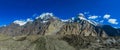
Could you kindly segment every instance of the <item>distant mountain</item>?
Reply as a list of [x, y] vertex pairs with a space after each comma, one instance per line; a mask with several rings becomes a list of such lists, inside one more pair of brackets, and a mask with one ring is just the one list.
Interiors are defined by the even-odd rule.
[[20, 33], [23, 28], [24, 27], [22, 27], [17, 24], [11, 23], [11, 24], [7, 26], [2, 28], [1, 30], [0, 28], [0, 33], [3, 34], [14, 36], [22, 34]]

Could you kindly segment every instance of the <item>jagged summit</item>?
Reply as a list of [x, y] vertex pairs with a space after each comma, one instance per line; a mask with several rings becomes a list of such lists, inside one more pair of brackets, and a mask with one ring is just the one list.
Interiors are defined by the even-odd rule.
[[37, 19], [40, 18], [42, 19], [47, 18], [47, 19], [51, 17], [53, 17], [53, 13], [44, 13], [39, 16], [35, 18]]
[[84, 15], [83, 13], [79, 13], [78, 16], [79, 19], [82, 20], [87, 20]]
[[63, 20], [61, 21], [66, 22], [80, 22], [80, 20], [87, 20], [84, 15], [83, 13], [79, 13], [76, 17], [72, 17], [71, 19]]
[[55, 19], [56, 17], [52, 14], [54, 13], [43, 13], [39, 16], [35, 18], [38, 19], [40, 19], [38, 18], [45, 20], [51, 19], [51, 18]]
[[41, 22], [44, 23], [48, 22], [52, 20], [60, 20], [58, 18], [53, 15], [53, 13], [42, 13], [40, 16], [36, 17], [36, 21], [37, 20], [43, 21]]
[[83, 13], [79, 13], [77, 17], [72, 17], [72, 19], [71, 20], [67, 20], [71, 22], [72, 20], [72, 22], [76, 22], [80, 23], [83, 22], [87, 22], [95, 26], [96, 26], [100, 23], [98, 23], [92, 20], [87, 19]]

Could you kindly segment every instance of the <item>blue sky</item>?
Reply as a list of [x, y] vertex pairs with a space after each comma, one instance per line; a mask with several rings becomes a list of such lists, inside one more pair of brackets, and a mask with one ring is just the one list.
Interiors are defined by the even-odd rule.
[[[98, 22], [102, 21], [102, 24], [106, 24], [111, 25], [114, 27], [120, 27], [120, 23], [119, 25], [120, 19], [120, 0], [0, 0], [0, 25], [4, 25], [9, 24], [14, 21], [17, 20], [22, 20], [20, 19], [24, 20], [28, 18], [35, 18], [36, 15], [40, 15], [42, 13], [47, 12], [51, 12], [56, 16], [57, 16], [62, 19], [68, 19], [72, 17], [74, 17], [78, 14], [80, 13], [84, 13], [87, 12], [86, 17], [87, 18], [89, 18], [92, 20], [94, 20]], [[92, 16], [93, 17], [97, 17], [93, 19], [92, 17], [92, 19], [90, 17]], [[108, 16], [108, 18], [105, 18], [103, 17]]]

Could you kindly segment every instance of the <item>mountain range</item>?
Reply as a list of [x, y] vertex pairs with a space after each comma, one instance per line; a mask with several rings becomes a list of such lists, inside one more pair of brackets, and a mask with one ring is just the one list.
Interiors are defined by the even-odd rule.
[[[118, 29], [111, 27], [113, 26], [108, 25], [100, 24], [96, 22], [89, 20], [85, 18], [84, 14], [81, 13], [76, 17], [66, 20], [59, 19], [59, 18], [55, 16], [51, 13], [43, 13], [34, 20], [29, 20], [26, 22], [15, 21], [12, 23], [6, 26], [2, 27], [0, 27], [0, 35], [3, 35], [13, 37], [14, 40], [19, 39], [16, 41], [21, 41], [26, 39], [37, 39], [37, 44], [40, 44], [36, 46], [39, 48], [34, 50], [40, 50], [38, 49], [45, 50], [52, 50], [54, 49], [51, 48], [53, 47], [57, 49], [55, 49], [54, 50], [63, 50], [64, 50], [64, 46], [63, 48], [59, 49], [58, 48], [65, 45], [60, 41], [66, 41], [65, 42], [66, 45], [65, 46], [67, 48], [66, 46], [68, 45], [69, 46], [73, 49], [70, 50], [79, 50], [84, 48], [88, 49], [86, 48], [90, 48], [92, 47], [97, 50], [102, 48], [106, 49], [106, 48], [110, 49], [111, 47], [111, 50], [114, 48], [116, 48], [120, 49], [118, 46], [120, 46], [119, 44], [120, 40], [119, 38], [120, 34], [120, 30], [118, 27]], [[58, 42], [57, 43], [59, 47], [57, 48], [55, 47], [57, 47], [51, 45], [56, 45], [52, 43], [56, 43], [56, 42], [57, 40]], [[47, 45], [49, 49], [47, 49], [40, 45]], [[38, 37], [38, 35], [40, 36], [38, 40], [38, 38], [34, 38], [34, 37]], [[27, 37], [31, 36], [30, 37], [32, 36], [32, 38], [27, 38]], [[70, 48], [66, 49], [65, 50], [67, 50]], [[45, 38], [45, 43], [44, 41]], [[56, 37], [57, 39], [56, 41]], [[36, 40], [32, 40], [34, 41]], [[60, 40], [59, 42], [58, 40]], [[10, 43], [12, 43], [11, 41]], [[1, 42], [0, 44], [2, 44]], [[23, 45], [25, 45], [24, 43]], [[93, 50], [92, 48], [91, 50]], [[34, 35], [36, 36], [33, 36]], [[44, 40], [41, 40], [42, 39]]]
[[4, 34], [14, 36], [28, 34], [38, 34], [42, 35], [55, 34], [74, 34], [88, 36], [119, 36], [120, 34], [120, 30], [112, 27], [113, 26], [107, 25], [103, 25], [105, 24], [100, 25], [99, 23], [89, 20], [85, 18], [84, 14], [81, 13], [75, 17], [71, 19], [66, 20], [62, 20], [56, 17], [51, 13], [44, 13], [39, 16], [37, 17], [36, 18], [34, 21], [28, 21], [24, 24], [20, 25], [22, 24], [19, 22], [14, 22], [10, 24], [9, 25], [4, 27], [0, 27], [0, 34]]

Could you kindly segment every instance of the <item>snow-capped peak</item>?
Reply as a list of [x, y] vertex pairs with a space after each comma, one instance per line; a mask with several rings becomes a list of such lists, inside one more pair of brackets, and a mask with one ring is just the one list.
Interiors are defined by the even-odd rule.
[[79, 17], [73, 18], [72, 17], [72, 21], [78, 22], [82, 22], [80, 21], [82, 20], [86, 21], [93, 25], [97, 26], [99, 24], [97, 22], [90, 20], [86, 18], [85, 17], [83, 13], [79, 13], [78, 16]]
[[52, 17], [54, 16], [53, 13], [44, 13], [39, 16], [35, 18], [37, 19], [40, 18], [42, 19]]
[[55, 19], [55, 20], [59, 19], [52, 14], [54, 13], [42, 13], [40, 16], [36, 17], [36, 19], [40, 19], [41, 23], [45, 23], [50, 22], [48, 21]]
[[20, 20], [16, 20], [12, 23], [16, 24], [20, 24], [18, 25], [22, 26], [26, 24], [26, 21]]
[[78, 17], [80, 20], [84, 20], [87, 21], [93, 25], [96, 26], [98, 25], [98, 23], [92, 20], [86, 19], [83, 13], [80, 13]]
[[87, 20], [87, 21], [95, 26], [99, 25], [98, 24], [98, 23], [92, 20]]
[[82, 20], [86, 21], [95, 26], [99, 25], [98, 24], [98, 23], [92, 20], [86, 19], [83, 13], [79, 13], [78, 15], [79, 16], [75, 18], [75, 17], [70, 18], [72, 19], [63, 20], [63, 19], [60, 21], [65, 22], [81, 22], [81, 20]]
[[27, 22], [32, 22], [33, 20], [29, 18], [26, 20], [16, 20], [12, 23], [17, 24], [19, 24], [21, 26], [25, 25]]
[[78, 18], [82, 20], [87, 20], [84, 15], [83, 13], [79, 13], [79, 14]]

